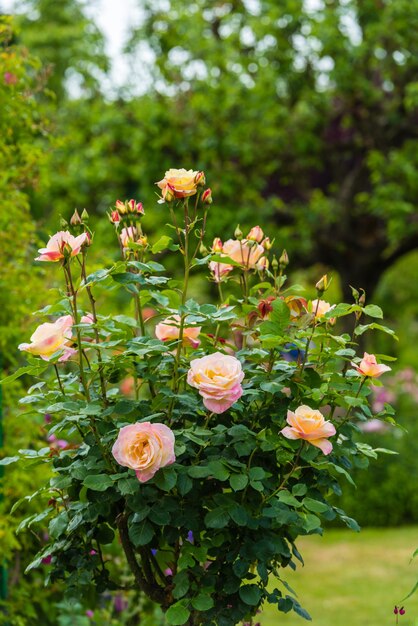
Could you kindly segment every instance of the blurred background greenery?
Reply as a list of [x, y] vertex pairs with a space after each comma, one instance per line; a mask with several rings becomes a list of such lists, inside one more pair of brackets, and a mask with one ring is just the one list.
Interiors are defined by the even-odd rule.
[[[418, 471], [418, 350], [418, 211], [418, 0], [173, 0], [137, 0], [137, 11], [128, 19], [123, 62], [129, 70], [125, 82], [112, 85], [112, 60], [107, 54], [106, 39], [91, 15], [101, 10], [101, 0], [25, 0], [3, 7], [0, 0], [0, 345], [3, 369], [9, 373], [19, 362], [16, 345], [27, 338], [35, 322], [30, 313], [48, 304], [56, 273], [32, 265], [35, 250], [75, 208], [87, 208], [96, 234], [96, 266], [117, 256], [106, 214], [117, 198], [135, 198], [145, 205], [144, 227], [151, 240], [164, 230], [165, 209], [157, 204], [154, 184], [170, 166], [204, 170], [215, 197], [206, 244], [216, 235], [231, 237], [238, 221], [244, 230], [259, 223], [274, 242], [278, 254], [286, 247], [291, 260], [290, 280], [304, 285], [311, 296], [313, 283], [327, 270], [334, 278], [329, 299], [351, 299], [350, 285], [367, 290], [367, 301], [381, 305], [400, 340], [395, 343], [377, 335], [366, 348], [370, 351], [391, 353], [397, 360], [393, 372], [375, 392], [375, 411], [387, 400], [395, 404], [401, 428], [388, 428], [375, 421], [363, 436], [376, 445], [397, 450], [400, 456], [379, 458], [366, 473], [354, 469], [358, 489], [347, 488], [341, 505], [364, 526], [396, 526], [418, 523], [417, 475]], [[10, 515], [11, 503], [44, 481], [41, 467], [29, 477], [8, 469], [3, 485], [0, 524], [1, 557], [7, 563], [1, 574], [2, 589], [8, 588], [8, 615], [0, 613], [0, 624], [32, 625], [35, 618], [49, 624], [89, 623], [84, 607], [70, 609], [60, 603], [61, 589], [52, 587], [33, 596], [33, 585], [39, 585], [43, 572], [24, 578], [22, 572], [29, 553], [38, 550], [40, 535], [14, 535], [21, 518], [37, 506], [34, 501]], [[40, 445], [45, 439], [45, 425], [28, 420], [18, 402], [20, 383], [4, 389], [5, 452]], [[113, 607], [99, 623], [126, 624]], [[209, 282], [206, 293], [194, 293], [195, 298], [211, 298]]]

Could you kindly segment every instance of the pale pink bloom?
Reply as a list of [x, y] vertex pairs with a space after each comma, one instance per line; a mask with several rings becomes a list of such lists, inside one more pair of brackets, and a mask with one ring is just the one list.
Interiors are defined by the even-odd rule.
[[122, 229], [120, 234], [120, 238], [123, 248], [128, 247], [130, 243], [132, 243], [136, 241], [139, 235], [137, 229], [133, 226], [129, 226], [127, 227]]
[[126, 426], [120, 429], [118, 436], [112, 448], [112, 453], [117, 462], [121, 465], [135, 470], [136, 476], [140, 482], [145, 482], [151, 479], [159, 469], [175, 462], [174, 445], [175, 439], [172, 430], [163, 424], [159, 423], [139, 422], [134, 424]]
[[196, 194], [197, 190], [197, 184], [200, 183], [202, 173], [191, 170], [187, 170], [183, 168], [177, 169], [172, 168], [165, 172], [164, 178], [155, 184], [162, 190], [162, 198], [168, 200], [167, 196], [178, 198], [185, 198]]
[[263, 246], [252, 241], [243, 240], [241, 241], [229, 239], [223, 244], [223, 254], [224, 254], [247, 269], [252, 269], [256, 267], [265, 251]]
[[130, 376], [122, 380], [119, 387], [121, 393], [126, 396], [132, 396], [134, 395], [135, 387], [135, 381], [134, 377]]
[[335, 305], [332, 305], [326, 301], [322, 300], [320, 300], [314, 299], [311, 304], [312, 306], [311, 311], [315, 316], [316, 320], [322, 317], [329, 311], [335, 308]]
[[333, 447], [327, 438], [336, 434], [336, 430], [334, 426], [330, 421], [326, 421], [320, 410], [315, 410], [306, 405], [302, 405], [293, 412], [289, 410], [287, 414], [287, 421], [290, 426], [287, 426], [280, 431], [286, 438], [293, 440], [301, 439], [307, 441], [316, 447], [320, 448], [325, 455], [330, 454]]
[[[162, 341], [173, 341], [179, 338], [180, 332], [180, 325], [181, 319], [180, 315], [172, 315], [156, 325], [155, 332], [156, 337]], [[201, 329], [201, 327], [184, 326], [183, 331], [183, 344], [196, 348], [200, 345], [200, 341], [198, 339]]]
[[267, 270], [269, 266], [269, 262], [267, 258], [268, 257], [263, 256], [256, 265], [256, 269], [259, 271], [263, 271]]
[[203, 404], [209, 411], [219, 414], [224, 412], [238, 400], [242, 395], [242, 390], [241, 383], [244, 377], [240, 361], [236, 357], [217, 352], [191, 361], [187, 381], [190, 385], [198, 389], [200, 394], [203, 398]]
[[77, 237], [74, 237], [69, 231], [59, 231], [50, 238], [45, 248], [38, 249], [40, 256], [34, 259], [38, 261], [58, 261], [65, 256], [64, 251], [71, 257], [76, 256], [80, 251], [83, 245], [89, 241], [88, 233], [83, 233]]
[[365, 433], [382, 433], [386, 432], [389, 428], [388, 424], [378, 419], [375, 418], [358, 424], [360, 430]]
[[262, 242], [264, 235], [263, 231], [260, 226], [257, 225], [252, 228], [251, 229], [247, 236], [247, 240], [251, 240], [260, 243]]
[[353, 362], [351, 363], [358, 373], [366, 377], [371, 377], [375, 378], [380, 377], [384, 373], [388, 371], [392, 371], [390, 367], [382, 364], [377, 364], [377, 361], [375, 355], [365, 352], [362, 360], [359, 365]]
[[47, 438], [51, 448], [58, 449], [65, 449], [70, 445], [68, 441], [61, 439], [59, 439], [53, 434]]
[[209, 264], [209, 268], [212, 274], [214, 281], [218, 283], [225, 279], [228, 275], [234, 268], [232, 265], [218, 262], [212, 260]]
[[82, 316], [80, 322], [84, 324], [93, 324], [94, 322], [94, 318], [92, 313], [88, 313], [88, 314]]
[[73, 319], [71, 315], [67, 315], [59, 318], [55, 322], [41, 324], [35, 331], [30, 339], [31, 343], [23, 343], [18, 346], [19, 350], [26, 351], [40, 357], [44, 360], [49, 361], [53, 355], [60, 351], [64, 351], [58, 360], [64, 362], [77, 352], [71, 347], [72, 341], [72, 331]]

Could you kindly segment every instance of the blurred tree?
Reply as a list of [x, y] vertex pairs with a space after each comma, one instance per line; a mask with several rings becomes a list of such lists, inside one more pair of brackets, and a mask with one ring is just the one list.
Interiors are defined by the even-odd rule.
[[104, 51], [104, 37], [91, 19], [87, 17], [85, 10], [87, 3], [83, 0], [24, 0], [19, 7], [18, 22], [21, 28], [20, 40], [30, 51], [41, 59], [48, 76], [47, 86], [55, 95], [59, 103], [68, 95], [68, 90], [79, 91], [90, 97], [97, 95], [100, 90], [101, 78], [108, 69], [108, 60]]
[[140, 0], [144, 16], [131, 41], [130, 49], [149, 62], [136, 65], [135, 82], [151, 83], [156, 107], [163, 107], [167, 117], [160, 146], [162, 164], [207, 167], [213, 181], [219, 179], [219, 196], [223, 205], [244, 215], [273, 211], [285, 243], [305, 266], [317, 260], [337, 269], [342, 278], [346, 297], [350, 297], [349, 283], [373, 292], [383, 272], [399, 257], [418, 246], [418, 216], [415, 208], [418, 195], [418, 133], [416, 124], [418, 99], [418, 44], [415, 34], [418, 27], [418, 0], [330, 0], [322, 2], [259, 0], [196, 0], [187, 4], [179, 0]]

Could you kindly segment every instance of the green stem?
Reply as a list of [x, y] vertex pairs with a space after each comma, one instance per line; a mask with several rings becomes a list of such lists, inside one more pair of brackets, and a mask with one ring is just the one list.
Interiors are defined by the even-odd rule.
[[[343, 421], [338, 425], [338, 429], [342, 429], [340, 428], [349, 420], [351, 412], [353, 407], [351, 406], [350, 406]], [[363, 387], [368, 377], [364, 377], [354, 398], [358, 398]]]
[[72, 298], [72, 306], [74, 318], [74, 321], [76, 325], [76, 331], [78, 350], [79, 359], [80, 377], [81, 381], [87, 401], [90, 402], [90, 395], [88, 387], [84, 370], [83, 361], [83, 355], [81, 339], [81, 333], [78, 327], [79, 321], [79, 316], [77, 306], [77, 291], [74, 287], [71, 271], [70, 264], [71, 261], [69, 259], [67, 265], [63, 267], [68, 279], [67, 284], [69, 288]]
[[285, 476], [278, 488], [271, 493], [270, 495], [263, 499], [263, 505], [267, 502], [272, 498], [280, 491], [284, 488], [290, 478], [298, 468], [298, 464], [300, 457], [302, 451], [304, 446], [304, 442], [302, 441], [301, 445], [298, 451], [291, 469], [289, 473]]
[[320, 300], [318, 296], [316, 306], [314, 314], [314, 318], [312, 331], [309, 337], [306, 344], [305, 353], [301, 367], [301, 375], [306, 365], [308, 355], [309, 347], [313, 338], [316, 327], [316, 318], [319, 306]]
[[58, 383], [60, 389], [63, 396], [66, 396], [59, 373], [58, 368], [56, 364], [54, 364], [54, 368], [55, 370]]

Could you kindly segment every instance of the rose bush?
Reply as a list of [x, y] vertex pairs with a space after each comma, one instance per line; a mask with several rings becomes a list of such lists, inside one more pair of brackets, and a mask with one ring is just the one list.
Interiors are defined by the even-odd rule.
[[[167, 235], [150, 244], [141, 224], [147, 218], [141, 203], [120, 200], [109, 212], [121, 256], [112, 266], [88, 274], [87, 257], [94, 240], [86, 213], [73, 215], [65, 235], [58, 233], [41, 253], [41, 261], [59, 261], [64, 281], [60, 300], [38, 313], [59, 318], [44, 324], [24, 347], [30, 363], [3, 382], [27, 373], [39, 378], [22, 401], [35, 414], [51, 414], [48, 441], [56, 443], [38, 450], [23, 450], [1, 463], [51, 464], [54, 478], [37, 494], [45, 499], [45, 511], [23, 521], [21, 529], [48, 524], [48, 542], [28, 568], [48, 567], [48, 581], [64, 579], [68, 596], [88, 597], [89, 589], [122, 593], [132, 589], [161, 606], [166, 625], [232, 626], [243, 620], [250, 622], [264, 602], [309, 617], [284, 579], [285, 569], [303, 561], [297, 547], [297, 536], [322, 532], [322, 521], [338, 518], [355, 530], [359, 527], [330, 497], [341, 492], [340, 481], [351, 480], [351, 468], [377, 455], [371, 447], [352, 438], [359, 425], [373, 417], [368, 402], [371, 382], [387, 368], [369, 359], [356, 365], [356, 339], [370, 329], [393, 334], [379, 322], [364, 323], [363, 317], [382, 318], [380, 307], [365, 303], [365, 294], [353, 289], [353, 303], [331, 304], [321, 299], [329, 283], [325, 276], [316, 284], [316, 300], [303, 299], [297, 286], [287, 288], [285, 273], [289, 260], [284, 250], [279, 257], [259, 226], [253, 226], [245, 239], [239, 228], [225, 244], [217, 237], [209, 252], [203, 242], [210, 195], [204, 188], [205, 174], [192, 170], [170, 170], [158, 184], [162, 192], [159, 210], [167, 211], [176, 240]], [[197, 270], [212, 278], [220, 294], [219, 305], [188, 299], [189, 276]], [[116, 286], [126, 290], [132, 299], [133, 315], [99, 315], [100, 300], [111, 300]], [[184, 262], [183, 281], [167, 277], [158, 255], [178, 251]], [[113, 564], [116, 551], [122, 550], [131, 573], [128, 581]], [[352, 333], [337, 334], [338, 321], [343, 315], [352, 318]], [[64, 363], [62, 357], [69, 348], [73, 352]], [[63, 330], [61, 319], [70, 320]], [[58, 326], [61, 334], [48, 331]], [[392, 422], [390, 407], [384, 409]]]

